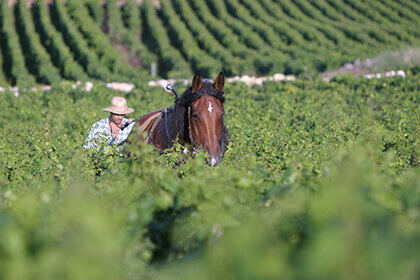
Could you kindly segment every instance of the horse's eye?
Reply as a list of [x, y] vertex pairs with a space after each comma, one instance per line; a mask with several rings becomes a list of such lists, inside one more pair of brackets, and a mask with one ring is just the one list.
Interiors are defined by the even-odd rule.
[[196, 118], [194, 119], [199, 119], [199, 118], [198, 114], [192, 114], [192, 117]]

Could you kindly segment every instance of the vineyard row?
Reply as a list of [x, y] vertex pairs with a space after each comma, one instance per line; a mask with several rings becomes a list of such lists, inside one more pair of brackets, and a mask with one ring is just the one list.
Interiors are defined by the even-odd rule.
[[147, 79], [150, 68], [156, 65], [158, 74], [163, 77], [190, 77], [192, 73], [199, 72], [205, 76], [212, 76], [222, 69], [228, 76], [243, 75], [265, 75], [275, 73], [295, 74], [323, 72], [360, 57], [362, 58], [376, 55], [385, 50], [418, 45], [420, 41], [420, 32], [417, 28], [420, 22], [415, 1], [405, 1], [401, 3], [389, 0], [378, 2], [339, 0], [280, 1], [268, 0], [257, 1], [247, 0], [161, 0], [159, 8], [150, 0], [143, 1], [142, 6], [137, 6], [135, 0], [127, 0], [121, 8], [115, 0], [105, 0], [102, 6], [98, 1], [84, 0], [53, 1], [50, 5], [38, 0], [28, 9], [26, 0], [18, 0], [16, 5], [9, 6], [7, 1], [1, 1], [0, 9], [0, 85], [19, 85], [28, 87], [37, 83], [51, 84], [64, 80], [83, 80], [87, 79], [133, 81]]

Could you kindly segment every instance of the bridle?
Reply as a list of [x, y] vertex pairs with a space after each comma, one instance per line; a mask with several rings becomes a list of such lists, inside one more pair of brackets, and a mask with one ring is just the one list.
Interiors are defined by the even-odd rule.
[[[190, 141], [190, 146], [191, 144], [193, 154], [197, 154], [198, 152], [198, 148], [199, 148], [194, 141], [194, 139], [192, 135], [191, 122], [191, 106], [193, 105], [191, 105], [187, 107], [188, 117], [188, 134]], [[164, 108], [163, 110], [165, 125], [165, 129], [167, 137], [169, 138], [168, 128], [167, 117], [167, 112], [168, 112], [167, 108]], [[170, 84], [169, 83], [166, 87], [166, 88], [174, 93], [175, 97], [175, 102], [179, 99], [177, 94]], [[182, 145], [183, 144], [178, 143], [182, 148], [187, 149], [187, 148]], [[220, 135], [219, 140], [220, 142], [220, 137], [222, 137], [222, 135]]]

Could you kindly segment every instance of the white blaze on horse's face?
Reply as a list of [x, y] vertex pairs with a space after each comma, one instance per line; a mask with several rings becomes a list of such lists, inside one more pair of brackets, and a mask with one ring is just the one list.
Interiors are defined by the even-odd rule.
[[209, 104], [208, 111], [211, 113], [213, 109], [212, 104], [210, 101]]

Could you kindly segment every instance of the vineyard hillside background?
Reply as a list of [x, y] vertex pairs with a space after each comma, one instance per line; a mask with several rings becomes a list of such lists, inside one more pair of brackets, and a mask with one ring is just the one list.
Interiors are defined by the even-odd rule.
[[[120, 1], [112, 0], [0, 1], [0, 279], [10, 280], [43, 279], [184, 279], [390, 279], [418, 280], [420, 276], [420, 160], [419, 156], [420, 106], [420, 3], [416, 0], [211, 0], [164, 0]], [[136, 157], [126, 158], [111, 146], [103, 145], [96, 149], [85, 150], [83, 144], [93, 123], [107, 116], [103, 110], [114, 96], [124, 96], [135, 113], [126, 116], [132, 118], [173, 105], [173, 97], [156, 85], [163, 85], [161, 79], [174, 79], [174, 87], [181, 95], [186, 86], [179, 79], [190, 83], [195, 72], [213, 80], [221, 70], [228, 78], [225, 87], [224, 118], [231, 140], [222, 162], [213, 168], [206, 163], [207, 155], [201, 151], [194, 155], [181, 153], [182, 147], [176, 144], [172, 153], [159, 154], [151, 145], [124, 146], [124, 152], [135, 152]], [[273, 77], [259, 80], [258, 85], [237, 82], [237, 76]], [[130, 82], [128, 91], [115, 90], [110, 82]]]
[[96, 79], [106, 81], [137, 81], [148, 77], [152, 66], [156, 69], [153, 73], [166, 78], [188, 78], [194, 73], [200, 73], [204, 76], [212, 76], [222, 69], [227, 76], [246, 75], [264, 75], [276, 73], [291, 74], [312, 74], [333, 69], [355, 60], [374, 57], [385, 51], [397, 50], [420, 45], [419, 16], [418, 2], [409, 0], [391, 1], [301, 0], [295, 1], [207, 0], [141, 1], [140, 7], [136, 1], [91, 1], [87, 0], [49, 1], [1, 1], [0, 17], [1, 42], [0, 63], [0, 85], [15, 85], [30, 86], [36, 83], [49, 84], [63, 80], [79, 80]]

